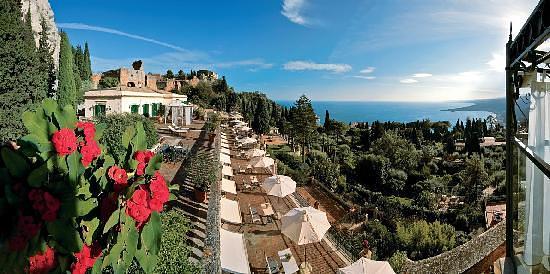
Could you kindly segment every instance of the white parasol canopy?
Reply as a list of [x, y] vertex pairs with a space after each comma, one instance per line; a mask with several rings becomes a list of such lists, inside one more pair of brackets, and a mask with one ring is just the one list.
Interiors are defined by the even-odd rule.
[[269, 157], [256, 157], [251, 160], [250, 163], [251, 166], [257, 168], [264, 168], [269, 167], [274, 165], [274, 159], [273, 159]]
[[230, 165], [231, 163], [230, 156], [222, 153], [220, 153], [220, 161], [222, 164], [226, 164]]
[[246, 274], [251, 273], [250, 270], [247, 252], [243, 234], [231, 232], [224, 229], [220, 229], [220, 263], [223, 271], [230, 273]]
[[244, 126], [239, 129], [242, 131], [250, 131], [251, 129], [251, 128], [247, 126]]
[[395, 274], [395, 272], [387, 261], [376, 261], [361, 257], [361, 258], [349, 266], [343, 268], [339, 268], [338, 273], [339, 274]]
[[223, 165], [222, 168], [222, 175], [232, 177], [234, 176], [233, 171], [231, 167], [226, 165]]
[[237, 194], [235, 181], [230, 180], [223, 178], [222, 177], [221, 185], [221, 189], [222, 191], [234, 194]]
[[235, 224], [241, 224], [242, 222], [239, 206], [238, 202], [236, 201], [231, 200], [222, 197], [220, 201], [220, 215], [221, 219], [227, 222]]
[[299, 208], [293, 208], [282, 217], [281, 220], [282, 226], [280, 231], [298, 245], [302, 245], [312, 243], [316, 243], [321, 241], [325, 234], [331, 226], [328, 220], [325, 212], [316, 209], [312, 207], [303, 207]]
[[224, 154], [229, 155], [231, 154], [229, 149], [225, 147], [221, 147], [220, 152]]
[[296, 182], [291, 178], [287, 176], [281, 175], [277, 175], [266, 178], [262, 185], [262, 187], [266, 192], [269, 195], [280, 197], [284, 197], [296, 191]]
[[266, 152], [264, 150], [258, 149], [252, 149], [247, 152], [247, 156], [250, 158], [259, 157], [265, 156]]

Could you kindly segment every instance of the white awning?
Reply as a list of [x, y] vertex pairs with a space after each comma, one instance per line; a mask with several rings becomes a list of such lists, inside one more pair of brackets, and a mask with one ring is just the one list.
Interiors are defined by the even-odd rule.
[[220, 162], [224, 164], [228, 164], [230, 165], [231, 163], [230, 156], [222, 153], [220, 153]]
[[236, 201], [231, 200], [222, 197], [220, 201], [220, 213], [221, 219], [227, 222], [235, 224], [241, 224], [242, 222], [239, 206], [238, 202]]
[[230, 155], [230, 150], [228, 148], [222, 147], [220, 150], [220, 152], [225, 154]]
[[221, 146], [222, 148], [226, 148], [229, 149], [229, 144], [225, 143], [226, 144], [222, 143]]
[[222, 175], [231, 177], [234, 176], [232, 168], [228, 166], [224, 165], [223, 164], [222, 171]]
[[221, 189], [222, 191], [234, 194], [237, 194], [235, 181], [230, 180], [223, 178], [222, 177], [221, 185]]
[[243, 234], [231, 232], [221, 228], [220, 233], [220, 257], [222, 270], [226, 272], [238, 274], [249, 274], [250, 270], [247, 253], [246, 246], [244, 240]]

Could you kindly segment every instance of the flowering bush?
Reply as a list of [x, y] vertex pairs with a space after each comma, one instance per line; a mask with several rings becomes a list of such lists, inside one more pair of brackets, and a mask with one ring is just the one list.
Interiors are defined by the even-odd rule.
[[73, 107], [60, 108], [54, 100], [46, 99], [39, 108], [32, 112], [25, 112], [22, 118], [29, 134], [17, 141], [18, 149], [3, 147], [0, 152], [0, 217], [4, 224], [0, 228], [0, 273], [48, 273], [52, 272], [99, 273], [108, 269], [115, 273], [125, 273], [134, 258], [146, 273], [151, 273], [157, 261], [161, 238], [160, 213], [171, 195], [167, 183], [158, 171], [161, 165], [162, 157], [146, 150], [147, 146], [143, 125], [139, 123], [127, 128], [122, 137], [122, 144], [126, 152], [122, 160], [107, 154], [105, 147], [98, 143], [106, 126], [89, 122], [78, 122]]

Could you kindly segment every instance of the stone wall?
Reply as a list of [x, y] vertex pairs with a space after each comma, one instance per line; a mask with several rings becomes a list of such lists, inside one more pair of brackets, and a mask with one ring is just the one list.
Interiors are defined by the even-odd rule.
[[60, 47], [60, 36], [57, 27], [55, 23], [53, 10], [52, 10], [48, 0], [23, 0], [22, 3], [22, 9], [23, 15], [30, 11], [31, 13], [32, 28], [34, 33], [36, 44], [38, 47], [40, 36], [40, 32], [42, 31], [41, 22], [43, 17], [48, 28], [48, 40], [50, 47], [52, 50], [52, 55], [56, 69], [58, 67]]

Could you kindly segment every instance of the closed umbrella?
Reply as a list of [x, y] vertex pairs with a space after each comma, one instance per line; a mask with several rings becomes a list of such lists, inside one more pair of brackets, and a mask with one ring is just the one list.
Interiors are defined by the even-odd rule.
[[247, 138], [240, 139], [239, 142], [244, 145], [248, 144], [252, 144], [257, 142], [257, 140], [253, 138], [249, 137], [245, 137]]
[[312, 207], [303, 207], [299, 208], [293, 208], [281, 218], [281, 232], [298, 245], [304, 245], [305, 261], [307, 261], [307, 250], [305, 245], [312, 243], [320, 242], [328, 230], [331, 226], [328, 220], [325, 212], [316, 209]]
[[274, 159], [273, 159], [269, 157], [256, 157], [251, 160], [250, 163], [251, 166], [257, 168], [266, 168], [274, 165]]
[[262, 187], [266, 192], [269, 195], [280, 197], [282, 198], [296, 191], [296, 182], [291, 178], [287, 176], [281, 175], [276, 175], [267, 178], [263, 183]]
[[259, 157], [265, 156], [266, 152], [264, 150], [258, 149], [253, 149], [247, 152], [247, 156], [250, 158]]
[[378, 261], [372, 260], [362, 257], [361, 258], [349, 266], [343, 268], [339, 268], [338, 274], [395, 274], [395, 272], [387, 261]]

